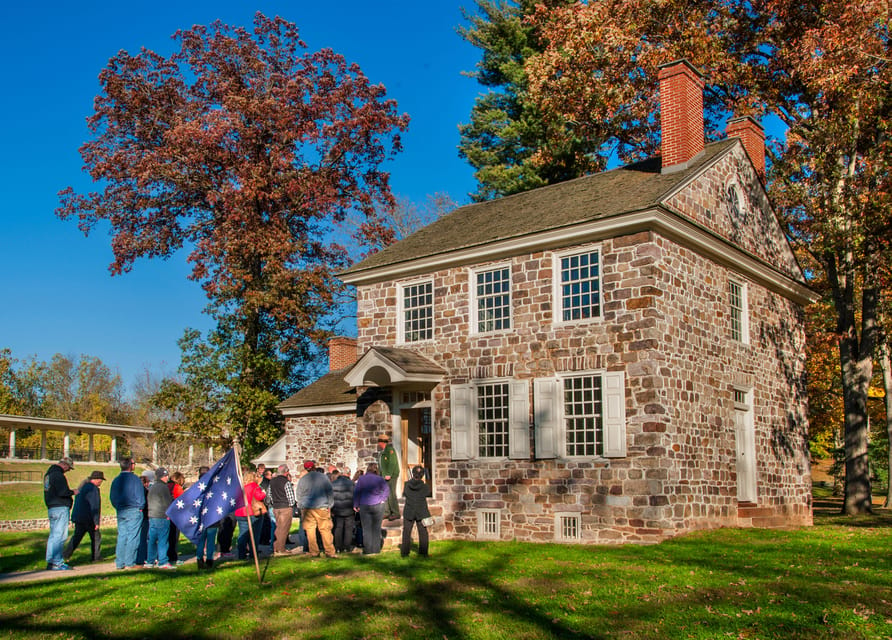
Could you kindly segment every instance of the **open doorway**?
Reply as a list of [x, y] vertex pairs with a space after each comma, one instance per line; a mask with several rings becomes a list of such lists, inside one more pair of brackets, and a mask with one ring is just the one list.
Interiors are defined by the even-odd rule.
[[401, 432], [401, 471], [400, 478], [404, 484], [411, 476], [411, 469], [417, 465], [423, 466], [427, 473], [426, 482], [432, 482], [433, 455], [432, 447], [431, 410], [428, 406], [421, 408], [404, 408], [400, 410]]

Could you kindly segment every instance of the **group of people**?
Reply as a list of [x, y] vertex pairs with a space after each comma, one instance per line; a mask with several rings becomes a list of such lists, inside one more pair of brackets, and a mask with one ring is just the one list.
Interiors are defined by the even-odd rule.
[[[215, 525], [202, 530], [196, 543], [198, 569], [213, 569], [216, 546], [222, 555], [230, 555], [234, 528], [238, 529], [236, 549], [238, 559], [251, 558], [267, 527], [274, 557], [299, 553], [314, 557], [324, 555], [331, 558], [360, 546], [363, 554], [379, 554], [383, 544], [383, 521], [401, 519], [396, 492], [399, 464], [388, 434], [380, 435], [376, 459], [351, 479], [348, 470], [329, 466], [327, 470], [312, 460], [305, 461], [295, 485], [288, 465], [279, 465], [275, 472], [260, 465], [256, 471], [243, 470], [244, 505]], [[121, 471], [112, 482], [109, 498], [117, 514], [118, 532], [115, 561], [117, 569], [129, 569], [141, 566], [169, 569], [176, 568], [178, 531], [165, 515], [169, 506], [184, 490], [182, 473], [169, 474], [163, 467], [136, 477], [133, 460], [127, 457], [120, 462]], [[85, 535], [90, 535], [93, 562], [100, 559], [100, 487], [105, 478], [101, 471], [94, 471], [77, 490], [70, 489], [64, 475], [75, 466], [67, 456], [49, 468], [44, 478], [44, 492], [50, 523], [46, 555], [47, 569], [69, 570], [69, 559]], [[410, 554], [413, 528], [418, 530], [419, 555], [428, 556], [431, 515], [426, 501], [432, 494], [422, 466], [416, 466], [404, 487], [403, 533], [400, 550], [404, 557]], [[290, 549], [286, 546], [295, 516], [300, 519], [297, 547]], [[69, 514], [76, 527], [68, 545], [64, 545], [69, 523]], [[200, 477], [209, 470], [202, 466], [198, 471]]]

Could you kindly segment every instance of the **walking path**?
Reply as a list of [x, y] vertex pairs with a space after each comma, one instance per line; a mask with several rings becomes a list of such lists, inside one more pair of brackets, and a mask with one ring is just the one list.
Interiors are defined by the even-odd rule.
[[[111, 573], [118, 571], [113, 560], [73, 566], [71, 571], [57, 570], [45, 570], [25, 571], [0, 574], [0, 585], [4, 584], [51, 580], [66, 579], [88, 575]], [[178, 570], [194, 564], [195, 556], [181, 557], [185, 564], [179, 566]], [[138, 569], [135, 571], [155, 571], [150, 569]]]

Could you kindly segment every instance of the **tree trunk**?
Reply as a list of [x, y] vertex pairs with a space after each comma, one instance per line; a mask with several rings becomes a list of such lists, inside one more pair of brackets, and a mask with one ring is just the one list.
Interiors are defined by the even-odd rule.
[[888, 456], [887, 495], [883, 506], [886, 508], [892, 507], [892, 396], [892, 356], [890, 356], [890, 347], [887, 333], [880, 338], [878, 359], [883, 375], [884, 398], [887, 438], [889, 443]]
[[872, 375], [872, 365], [873, 349], [876, 343], [876, 318], [878, 297], [876, 289], [863, 289], [862, 296], [861, 340], [859, 342], [853, 316], [849, 326], [841, 325], [840, 350], [845, 417], [844, 441], [845, 445], [845, 480], [843, 513], [849, 515], [872, 513], [872, 500], [868, 451], [869, 427], [867, 412], [867, 402], [869, 385]]
[[[872, 513], [872, 500], [868, 449], [869, 427], [867, 409], [868, 388], [872, 375], [872, 360], [877, 337], [878, 292], [876, 288], [863, 288], [861, 298], [861, 334], [859, 339], [855, 310], [856, 302], [856, 270], [851, 254], [844, 252], [840, 254], [830, 251], [824, 254], [827, 279], [832, 292], [837, 318], [837, 334], [839, 338], [839, 349], [844, 406], [844, 436], [845, 458], [844, 499], [842, 513], [849, 515]], [[861, 283], [869, 281], [862, 277]]]

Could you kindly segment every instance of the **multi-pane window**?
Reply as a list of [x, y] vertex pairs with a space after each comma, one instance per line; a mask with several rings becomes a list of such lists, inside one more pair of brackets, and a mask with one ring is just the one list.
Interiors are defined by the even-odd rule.
[[432, 281], [408, 285], [403, 288], [402, 306], [403, 310], [403, 336], [405, 342], [414, 342], [432, 339], [433, 335], [433, 302]]
[[584, 253], [560, 257], [560, 284], [561, 318], [564, 322], [594, 318], [600, 316], [600, 293], [599, 254], [597, 250]]
[[476, 294], [477, 332], [488, 332], [510, 328], [510, 267], [505, 267], [476, 273]]
[[564, 416], [565, 454], [569, 456], [595, 456], [598, 444], [602, 442], [603, 418], [602, 393], [602, 376], [566, 377], [563, 381], [564, 403]]
[[478, 456], [483, 457], [507, 457], [509, 453], [509, 387], [507, 383], [497, 383], [493, 384], [482, 384], [477, 387], [477, 414]]
[[740, 342], [747, 342], [746, 305], [746, 290], [744, 285], [738, 282], [731, 280], [729, 284], [730, 331], [731, 339]]

